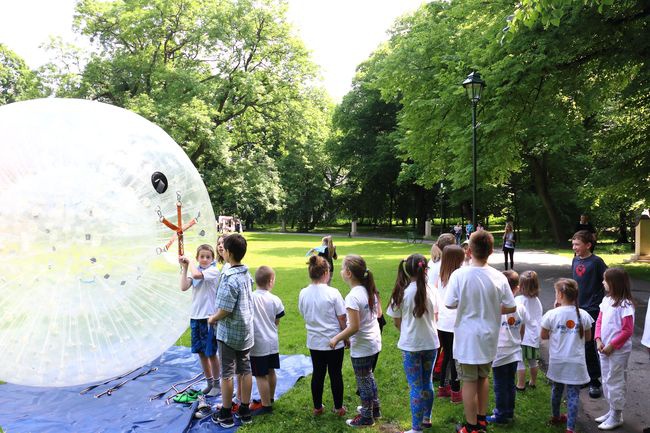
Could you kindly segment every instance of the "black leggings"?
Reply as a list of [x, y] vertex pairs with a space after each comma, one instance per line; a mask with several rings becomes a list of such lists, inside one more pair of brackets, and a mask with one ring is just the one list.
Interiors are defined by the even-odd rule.
[[322, 397], [326, 372], [329, 374], [331, 389], [335, 408], [338, 409], [342, 407], [343, 403], [343, 386], [342, 367], [344, 356], [344, 348], [326, 351], [310, 350], [313, 367], [313, 373], [311, 381], [311, 389], [314, 408], [318, 409], [322, 407]]
[[453, 345], [454, 333], [438, 330], [439, 337], [443, 351], [443, 359], [441, 367], [441, 386], [447, 385], [447, 369], [449, 365], [451, 376], [450, 384], [453, 391], [456, 392], [460, 391], [460, 383], [458, 379], [456, 367], [453, 357]]
[[510, 258], [510, 268], [512, 271], [514, 263], [513, 257], [514, 255], [514, 248], [511, 248], [503, 247], [504, 256], [505, 270], [509, 269], [508, 268], [508, 255]]

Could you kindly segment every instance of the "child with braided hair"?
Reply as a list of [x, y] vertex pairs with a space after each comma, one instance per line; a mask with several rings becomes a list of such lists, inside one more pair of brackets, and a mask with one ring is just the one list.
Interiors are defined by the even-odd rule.
[[400, 262], [396, 280], [387, 311], [387, 315], [393, 317], [394, 323], [400, 333], [398, 347], [402, 352], [403, 364], [410, 390], [410, 401], [412, 420], [410, 433], [421, 432], [424, 427], [431, 427], [430, 416], [434, 400], [432, 377], [432, 372], [438, 349], [440, 345], [435, 323], [435, 314], [437, 310], [436, 295], [434, 289], [426, 283], [427, 265], [426, 258], [419, 254], [413, 254]]
[[[549, 311], [543, 316], [541, 324], [541, 339], [550, 339], [549, 350], [549, 365], [547, 373], [547, 377], [553, 382], [551, 400], [552, 416], [549, 422], [555, 425], [560, 425], [566, 423], [566, 433], [574, 433], [579, 405], [579, 396], [581, 385], [588, 383], [590, 380], [586, 365], [584, 341], [590, 339], [593, 320], [589, 313], [579, 308], [578, 303], [578, 284], [575, 280], [562, 278], [554, 284], [555, 292], [555, 308]], [[568, 414], [560, 414], [560, 408], [563, 392], [567, 387], [567, 400]]]
[[341, 341], [350, 340], [350, 356], [360, 395], [361, 405], [358, 409], [359, 415], [346, 421], [350, 427], [364, 427], [374, 425], [374, 419], [379, 418], [381, 415], [376, 383], [373, 372], [373, 363], [381, 349], [381, 335], [377, 319], [380, 314], [380, 308], [373, 274], [368, 268], [364, 259], [357, 255], [347, 255], [343, 261], [341, 272], [341, 276], [351, 289], [345, 300], [345, 304], [347, 312], [347, 327], [330, 340], [330, 347], [334, 348]]

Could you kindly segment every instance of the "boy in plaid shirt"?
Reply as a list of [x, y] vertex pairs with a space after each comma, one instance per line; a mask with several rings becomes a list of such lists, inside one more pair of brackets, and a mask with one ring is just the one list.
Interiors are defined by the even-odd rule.
[[254, 341], [253, 319], [254, 309], [252, 297], [252, 279], [248, 272], [248, 268], [240, 262], [246, 254], [247, 244], [246, 239], [237, 232], [224, 238], [224, 258], [232, 266], [225, 271], [221, 278], [217, 292], [216, 305], [217, 312], [208, 319], [209, 324], [217, 324], [217, 331], [216, 336], [219, 343], [218, 353], [222, 368], [221, 373], [221, 391], [224, 398], [220, 411], [212, 415], [212, 421], [224, 428], [230, 428], [234, 426], [234, 422], [232, 412], [232, 401], [225, 396], [233, 396], [233, 379], [236, 373], [240, 378], [241, 402], [237, 414], [243, 424], [247, 424], [252, 422], [249, 406], [252, 387], [252, 376], [249, 353]]

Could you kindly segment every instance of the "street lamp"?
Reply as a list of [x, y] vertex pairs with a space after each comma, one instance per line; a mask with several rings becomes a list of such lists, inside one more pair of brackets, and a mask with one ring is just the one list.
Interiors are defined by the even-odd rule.
[[469, 74], [462, 84], [466, 91], [468, 97], [472, 103], [472, 141], [473, 163], [473, 174], [472, 181], [473, 185], [472, 198], [472, 225], [476, 228], [476, 203], [477, 183], [476, 179], [477, 175], [477, 161], [476, 138], [476, 108], [481, 96], [482, 91], [485, 86], [485, 83], [478, 72], [474, 71]]

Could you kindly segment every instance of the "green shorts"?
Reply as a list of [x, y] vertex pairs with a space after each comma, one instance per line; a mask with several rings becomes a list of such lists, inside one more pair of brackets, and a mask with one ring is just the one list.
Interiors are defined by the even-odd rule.
[[458, 379], [463, 381], [472, 382], [476, 382], [480, 378], [487, 378], [491, 370], [492, 363], [479, 364], [464, 364], [456, 361], [456, 367], [458, 374]]
[[539, 348], [537, 348], [525, 345], [521, 345], [522, 352], [522, 356], [523, 360], [535, 360], [539, 359], [540, 353]]

